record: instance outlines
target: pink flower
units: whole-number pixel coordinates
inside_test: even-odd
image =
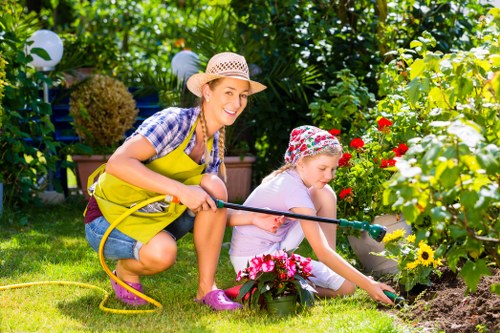
[[[275,266],[275,264],[273,260],[269,260],[264,262],[263,263],[261,267],[262,267],[262,271],[265,272],[270,272],[274,270]]]

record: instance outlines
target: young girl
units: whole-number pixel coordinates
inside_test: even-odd
[[[342,150],[338,140],[328,132],[312,126],[302,126],[292,130],[288,148],[285,155],[285,165],[268,176],[252,193],[245,202],[244,205],[281,211],[290,211],[297,214],[314,215],[330,218],[336,218],[336,195],[328,184],[334,176]],[[336,225],[311,221],[286,219],[276,232],[270,232],[251,225],[240,225],[233,228],[230,250],[230,258],[236,272],[246,268],[248,261],[257,256],[279,250],[293,250],[298,247],[305,235],[319,261],[313,261],[312,281],[315,285],[320,297],[332,297],[353,294],[357,285],[365,290],[374,300],[389,304],[393,304],[389,298],[383,293],[383,289],[395,292],[390,286],[377,282],[361,273],[335,252],[336,234]],[[234,225],[233,221],[241,214],[229,215],[229,224]],[[234,296],[236,290],[228,290],[227,295]]]
[[[129,216],[112,231],[105,245],[104,254],[106,258],[117,260],[115,274],[133,288],[142,291],[140,276],[158,274],[175,264],[177,250],[176,241],[192,229],[198,260],[199,277],[196,301],[217,310],[236,310],[242,306],[228,299],[215,283],[215,274],[226,224],[226,209],[217,209],[212,197],[227,199],[227,190],[222,180],[217,177],[219,164],[224,175],[224,127],[232,125],[247,105],[247,96],[265,90],[265,85],[250,80],[248,67],[245,58],[239,55],[225,52],[216,55],[208,62],[206,72],[192,75],[187,82],[188,89],[201,99],[199,107],[189,108],[168,108],[155,114],[146,120],[109,159],[103,174],[99,177],[85,214],[86,234],[90,244],[97,252],[103,235],[112,222],[131,207],[149,198],[164,194],[177,197],[182,204],[154,203]],[[147,303],[113,281],[112,285],[118,299],[130,305],[142,305]]]

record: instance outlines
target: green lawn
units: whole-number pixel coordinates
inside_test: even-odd
[[[415,332],[410,325],[403,324],[389,311],[383,311],[360,289],[353,297],[331,300],[318,300],[315,306],[296,316],[284,318],[271,318],[263,311],[246,310],[229,313],[218,313],[194,303],[197,275],[195,254],[191,234],[179,241],[178,263],[167,272],[142,279],[147,294],[163,304],[164,310],[149,314],[128,315],[107,313],[100,310],[98,306],[104,295],[101,291],[69,285],[39,285],[26,288],[0,291],[0,332],[206,332]],[[0,227],[0,286],[38,281],[66,280],[91,284],[112,292],[109,280],[101,267],[97,256],[86,243],[82,219],[84,205],[79,197],[72,197],[63,206],[32,208],[28,225],[23,226],[17,221],[3,221]],[[227,242],[231,236],[228,228],[220,261],[217,278],[218,287],[226,288],[235,284],[235,275],[229,262]],[[127,309],[111,297],[108,306],[114,308]],[[304,255],[311,255],[310,247],[306,244],[298,251]]]

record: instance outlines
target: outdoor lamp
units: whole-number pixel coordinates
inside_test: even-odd
[[[27,47],[27,53],[32,55],[33,59],[30,63],[39,71],[50,71],[54,70],[56,65],[60,62],[63,54],[63,45],[62,41],[57,34],[49,30],[42,29],[35,32],[27,41],[33,41],[33,43]],[[35,54],[31,54],[31,49],[35,47],[44,49],[50,56],[50,60],[45,60],[37,55]]]
[[[173,57],[171,64],[172,71],[176,75],[179,80],[185,81],[192,75],[198,72],[199,59],[198,55],[190,50],[182,50]]]
[[[26,47],[26,54],[31,55],[33,59],[30,63],[37,71],[48,72],[54,70],[56,65],[60,62],[63,54],[63,45],[62,41],[57,34],[49,30],[42,29],[33,33],[33,35],[27,40],[34,42]],[[60,202],[61,199],[57,192],[53,191],[53,171],[49,169],[48,180],[48,194],[54,196],[55,194]],[[40,48],[45,50],[51,59],[46,60],[30,51],[34,48]],[[49,102],[49,88],[47,82],[43,80],[43,101],[48,104]],[[62,199],[64,199],[63,195]]]

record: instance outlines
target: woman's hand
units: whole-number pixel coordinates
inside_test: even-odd
[[[257,227],[262,229],[268,232],[275,233],[278,229],[285,221],[285,217],[283,216],[277,216],[265,214],[257,213],[255,213],[252,219],[252,224]]]
[[[204,189],[197,185],[187,185],[179,195],[179,199],[181,203],[185,205],[189,209],[195,213],[195,214],[201,211],[206,211],[211,210],[214,212],[218,209],[214,201],[211,197]]]

